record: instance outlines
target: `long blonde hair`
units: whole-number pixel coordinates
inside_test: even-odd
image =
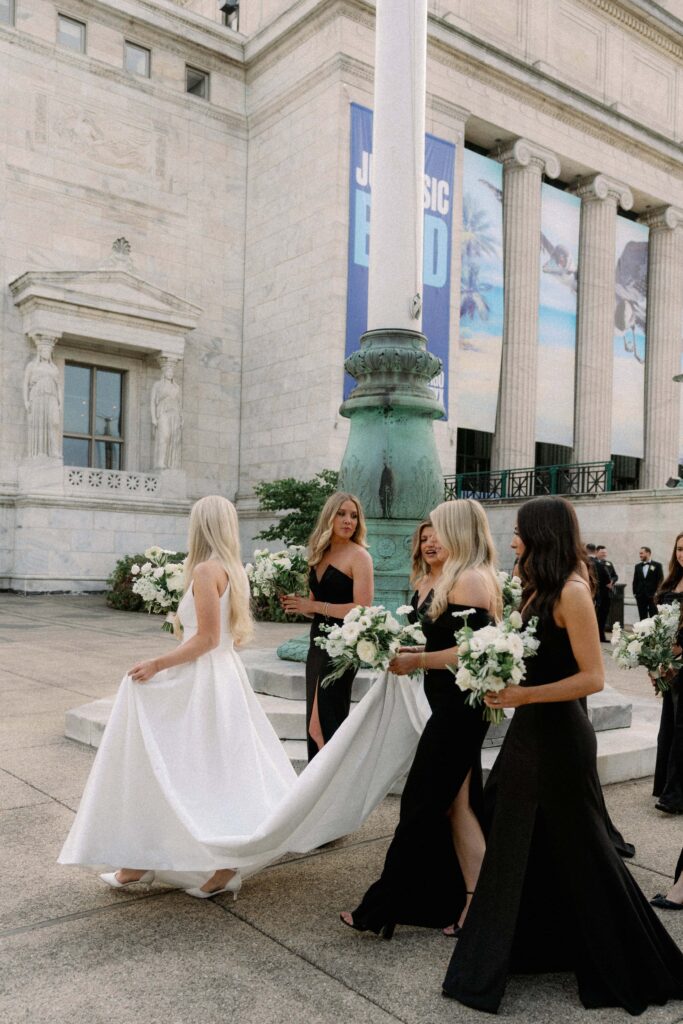
[[[428,574],[430,568],[423,559],[421,550],[422,532],[427,527],[433,529],[433,524],[430,518],[426,518],[419,524],[414,533],[412,538],[411,557],[411,570],[409,583],[411,588],[415,588],[420,580]]]
[[[454,588],[460,576],[468,569],[476,569],[482,576],[490,592],[494,614],[497,619],[502,617],[502,602],[501,591],[496,572],[497,555],[484,509],[477,501],[470,499],[460,499],[441,503],[432,513],[430,517],[440,543],[448,553],[441,575],[436,585],[429,615],[435,619],[446,610],[448,602],[448,595]]]
[[[187,559],[185,565],[185,591],[189,589],[195,568],[199,563],[212,559],[218,562],[226,571],[231,589],[229,603],[228,625],[237,644],[245,644],[253,634],[253,622],[250,607],[250,590],[248,578],[241,559],[238,520],[234,505],[227,498],[216,495],[202,497],[193,505],[190,516]]]
[[[366,537],[367,531],[363,510],[358,498],[352,494],[344,492],[336,492],[328,497],[319,515],[314,529],[309,538],[308,545],[308,564],[313,567],[319,564],[332,541],[334,520],[342,504],[346,501],[351,501],[355,504],[358,516],[357,525],[351,540],[362,547],[367,547]]]

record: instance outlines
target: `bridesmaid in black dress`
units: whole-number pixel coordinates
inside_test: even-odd
[[[332,736],[347,717],[350,709],[352,684],[356,673],[351,670],[325,688],[318,685],[330,670],[330,658],[313,640],[322,635],[320,626],[340,623],[348,612],[357,605],[371,605],[373,596],[373,571],[372,560],[366,548],[366,526],[360,502],[352,495],[337,491],[327,499],[309,541],[309,598],[288,594],[281,601],[286,612],[312,616],[311,639],[306,665],[306,724],[309,762]]]
[[[468,620],[476,629],[501,612],[501,596],[494,567],[495,553],[485,514],[478,502],[462,500],[443,503],[431,515],[437,539],[446,556],[441,575],[434,587],[429,610],[420,617],[427,644],[423,652],[400,653],[389,666],[398,675],[424,670],[424,689],[432,711],[419,742],[401,799],[399,820],[380,878],[370,887],[354,911],[340,914],[342,922],[360,931],[370,930],[390,938],[396,923],[442,928],[463,921],[484,854],[484,840],[479,821],[482,794],[481,747],[487,728],[480,709],[471,709],[448,667],[458,660],[453,634],[463,623],[457,612],[476,608]]]
[[[649,1005],[683,997],[683,956],[658,920],[611,843],[606,828],[596,764],[596,738],[579,700],[603,687],[604,671],[597,627],[575,512],[563,498],[536,498],[521,507],[518,515],[519,547],[524,588],[524,618],[539,615],[539,651],[529,660],[524,685],[486,696],[488,706],[517,708],[501,750],[485,857],[474,899],[444,980],[444,994],[474,1008],[497,1013],[509,973],[571,970],[576,974],[581,1001],[588,1008],[620,1006],[637,1015]]]
[[[670,682],[669,689],[662,695],[662,709],[657,744],[657,752],[653,790],[653,795],[657,798],[656,809],[671,814],[683,814],[683,670]],[[656,604],[669,604],[676,600],[683,606],[683,534],[679,534],[675,542],[667,576],[663,581],[656,597]],[[683,636],[679,632],[679,647]]]

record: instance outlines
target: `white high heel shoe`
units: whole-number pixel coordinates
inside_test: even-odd
[[[199,899],[204,899],[212,897],[228,892],[233,893],[233,901],[236,901],[242,884],[242,879],[238,870],[224,888],[212,891],[205,891],[198,887],[186,889],[185,893]]]
[[[119,881],[116,877],[117,872],[104,873],[99,876],[106,884],[115,889],[123,889],[139,883],[148,884],[153,882],[155,875],[153,871],[146,871],[139,879],[123,883]]]

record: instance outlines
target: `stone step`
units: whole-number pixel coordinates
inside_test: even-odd
[[[292,700],[305,700],[305,664],[280,660],[274,651],[245,650],[240,655],[245,665],[250,681],[255,692]],[[369,689],[374,677],[370,671],[360,671],[355,678],[352,691],[352,701],[359,701]]]

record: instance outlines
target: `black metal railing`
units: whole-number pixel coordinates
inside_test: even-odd
[[[612,490],[613,462],[596,462],[589,463],[544,466],[528,468],[458,474],[444,478],[445,500],[470,497],[480,501],[520,500],[543,495],[575,495],[607,493]]]

